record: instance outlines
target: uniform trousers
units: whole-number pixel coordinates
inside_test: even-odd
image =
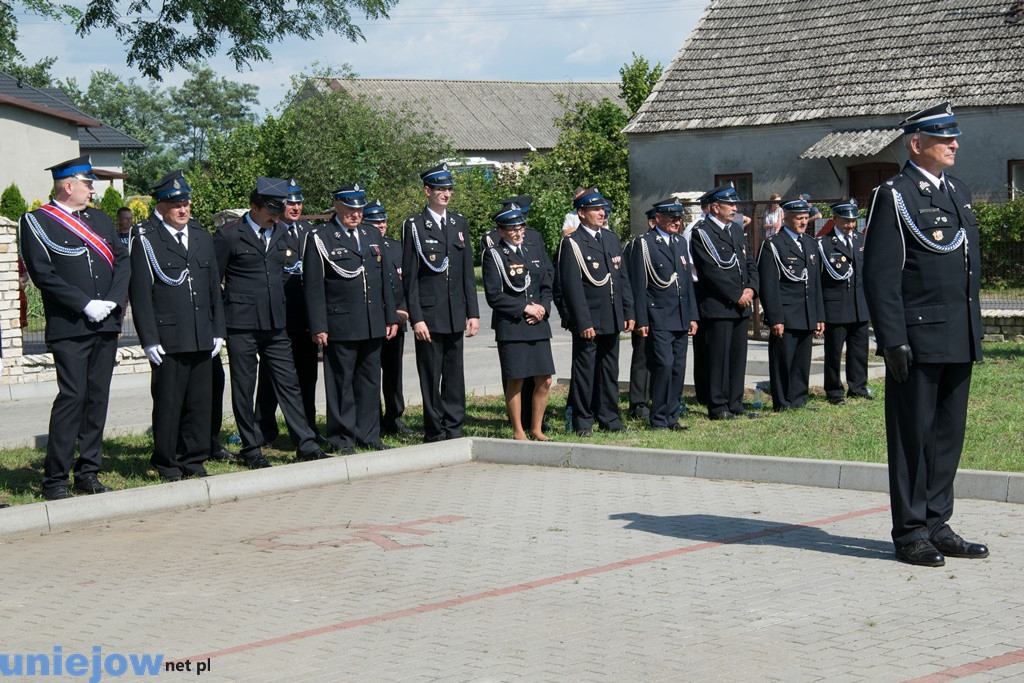
[[[465,419],[465,389],[463,347],[465,334],[461,331],[454,333],[441,333],[431,332],[431,342],[416,340],[415,347],[418,373],[423,403],[424,419],[424,436],[426,441],[437,441],[461,437]]]
[[[886,379],[885,413],[891,507],[893,522],[892,538],[897,546],[902,547],[916,540],[942,536],[949,530],[945,523],[951,518],[953,507],[953,484],[964,441],[968,399],[972,369],[972,363],[931,364],[914,362],[909,369],[909,380],[903,384],[896,383],[887,372]]]
[[[697,331],[693,338],[692,350],[693,354],[693,378],[696,401],[703,405],[709,405],[709,367],[706,356],[705,322],[701,321]]]
[[[599,426],[606,429],[618,429],[622,425],[618,406],[619,334],[608,334],[599,334],[593,339],[584,339],[577,334],[573,334],[570,389],[573,411],[573,428],[578,431],[592,428],[596,419]]]
[[[702,365],[707,367],[707,404],[709,416],[716,417],[728,412],[741,415],[744,411],[742,399],[745,379],[748,325],[748,318],[730,318],[726,319],[702,319],[697,334],[703,338],[704,357]],[[699,362],[695,356],[695,369]]]
[[[824,360],[824,388],[828,399],[841,399],[843,395],[843,385],[840,372],[843,347],[846,346],[846,377],[848,386],[847,391],[848,395],[867,396],[867,379],[868,331],[869,323],[865,321],[845,324],[826,323],[824,338],[825,353]]]
[[[648,367],[647,348],[649,339],[638,334],[631,334],[631,343],[632,351],[629,380],[629,402],[631,409],[641,406],[646,406],[651,398],[651,375]]]
[[[771,390],[774,412],[803,407],[807,402],[813,331],[809,330],[792,330],[787,326],[780,338],[770,334],[769,341],[769,367]]]
[[[403,362],[405,338],[404,324],[398,334],[390,340],[385,339],[382,345],[381,354],[381,364],[383,403],[384,412],[381,425],[384,430],[394,430],[397,421],[402,417],[405,407],[403,391]]]
[[[329,386],[327,412],[327,439],[338,449],[380,443],[381,379],[381,352],[383,337],[364,340],[329,340],[324,352],[325,362],[325,383]]]
[[[220,353],[212,358],[211,369],[211,422],[210,427],[211,439],[211,453],[219,452],[223,447],[219,440],[223,419],[223,400],[226,378]]]
[[[43,489],[66,486],[73,461],[75,477],[98,474],[102,466],[102,439],[107,413],[111,378],[115,362],[118,336],[114,331],[51,341],[48,344],[54,359],[58,388],[58,393],[52,405],[48,430],[47,450],[44,465]],[[74,462],[74,447],[77,439],[80,457]]]
[[[650,423],[654,427],[668,427],[678,422],[685,372],[687,349],[687,331],[652,330],[649,333],[647,347],[648,366],[650,371],[651,405]]]
[[[317,433],[316,415],[316,385],[318,377],[319,348],[308,331],[289,330],[288,334],[291,345],[292,358],[298,381],[304,416],[310,428]],[[255,408],[255,417],[263,442],[272,442],[277,438],[279,431],[276,415],[278,403],[277,397],[273,390],[273,383],[270,372],[262,362],[259,366]]]
[[[300,456],[311,455],[318,450],[314,434],[304,417],[298,384],[291,356],[290,341],[284,328],[267,330],[247,330],[229,329],[226,342],[230,361],[232,407],[242,443],[241,455],[245,457],[260,453],[262,439],[255,421],[254,398],[259,363],[266,363],[271,373],[275,392],[291,436]]]
[[[151,366],[151,392],[153,400],[153,452],[150,462],[164,478],[193,474],[203,470],[203,463],[210,455],[210,428],[212,397],[213,361],[209,351],[166,353],[160,366]]]

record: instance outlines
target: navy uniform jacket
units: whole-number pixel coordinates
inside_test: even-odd
[[[442,230],[425,207],[422,212],[407,219],[403,227],[403,284],[411,323],[425,322],[431,333],[456,333],[464,331],[467,319],[479,317],[472,252],[466,220],[462,215],[449,210],[446,217],[447,226]],[[430,266],[440,268],[448,257],[448,268],[442,272],[435,272]],[[414,239],[414,230],[420,247]]]
[[[286,229],[285,238],[289,248],[286,252],[285,265],[283,274],[286,303],[286,326],[290,335],[307,334],[309,327],[303,290],[302,260],[307,236],[312,229],[312,225],[307,220],[296,220],[297,236],[293,234],[289,224],[283,224]]]
[[[769,238],[762,246],[758,261],[761,304],[766,322],[769,326],[781,323],[789,330],[815,330],[817,322],[824,322],[824,308],[820,280],[820,262],[816,240],[805,234],[799,236],[802,246],[802,251],[788,233],[783,230]]]
[[[852,247],[846,245],[837,227],[832,232],[822,236],[818,240],[821,271],[821,284],[825,315],[824,322],[831,324],[844,324],[865,322],[869,319],[864,290],[863,264],[865,243],[864,236],[854,229],[846,240],[852,240]]]
[[[916,363],[960,363],[980,360],[982,329],[979,299],[980,280],[979,231],[969,190],[956,178],[946,175],[950,196],[945,196],[908,163],[901,172],[876,189],[869,214],[864,267],[866,296],[880,353],[887,347],[909,344]],[[904,209],[900,210],[897,203],[901,198]]]
[[[403,280],[403,247],[401,241],[384,236],[382,239],[385,253],[384,263],[386,268],[388,279],[395,305],[396,310],[402,310],[407,312]],[[368,229],[380,231],[374,226],[369,226]]]
[[[397,324],[396,308],[384,259],[385,253],[379,230],[360,226],[358,251],[355,241],[349,238],[335,216],[330,221],[315,227],[308,236],[303,264],[305,296],[311,334],[327,332],[328,340],[355,341],[386,337],[386,325]],[[364,271],[353,277],[340,274],[338,269],[352,273],[360,270]]]
[[[213,238],[193,218],[188,225],[188,253],[159,221],[139,223],[132,231],[130,298],[134,322],[142,347],[159,344],[169,353],[212,351],[214,337],[225,338],[225,331],[219,273],[213,247]],[[180,285],[167,284],[164,279],[177,280],[187,267],[188,275]]]
[[[284,328],[286,324],[286,308],[282,273],[291,250],[285,227],[281,223],[276,224],[267,248],[246,219],[247,213],[234,222],[223,226],[212,236],[219,270],[224,282],[223,294],[225,320],[227,329],[252,330],[268,330]]]
[[[495,245],[484,251],[482,257],[482,270],[486,300],[492,309],[491,328],[495,330],[496,341],[527,341],[545,339],[552,337],[549,321],[552,296],[552,266],[543,248],[524,243],[519,247],[523,252],[517,255],[502,241],[498,241]],[[544,320],[536,324],[527,324],[523,311],[528,303],[538,303],[547,312]],[[514,291],[525,286],[527,273],[531,279],[523,292]]]
[[[82,311],[91,300],[110,301],[122,306],[127,299],[130,271],[128,252],[109,217],[99,209],[88,208],[80,211],[80,217],[111,249],[113,256],[113,269],[81,239],[39,209],[22,216],[19,228],[20,252],[32,281],[41,292],[46,323],[45,336],[47,341],[71,338],[104,332],[120,332],[123,309],[116,309],[102,321],[92,324]],[[60,249],[84,250],[78,255],[60,254]],[[43,234],[39,236],[28,218],[32,215]]]
[[[685,241],[679,236],[662,237],[656,230],[651,230],[645,234],[637,237],[627,246],[628,256],[628,269],[634,300],[636,326],[668,331],[689,331],[691,321],[699,319],[689,262],[687,261]],[[664,288],[659,287],[647,269],[649,265],[655,277],[665,283],[675,274],[676,280]]]
[[[736,303],[745,288],[751,288],[757,297],[759,289],[759,278],[756,261],[748,254],[746,242],[742,232],[733,222],[727,225],[727,231],[723,231],[709,216],[696,225],[691,233],[690,253],[699,278],[694,288],[701,318],[720,319],[736,319],[750,317],[752,306],[741,308]]]
[[[576,334],[593,326],[597,334],[617,334],[623,331],[625,322],[634,318],[632,294],[618,236],[610,230],[602,230],[600,241],[594,238],[582,226],[571,234],[563,238],[559,250],[558,270],[564,309],[568,319],[570,329]],[[610,280],[601,286],[595,286],[590,280],[601,281],[610,274]]]

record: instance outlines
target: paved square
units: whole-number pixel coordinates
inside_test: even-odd
[[[1,546],[3,653],[92,653],[155,653],[192,662],[193,673],[161,673],[166,679],[195,679],[194,663],[209,660],[208,681],[371,680],[905,680],[941,673],[940,681],[972,674],[971,681],[1024,677],[1024,507],[1005,503],[957,501],[955,529],[993,548],[987,561],[949,559],[944,569],[915,568],[893,560],[886,496],[874,493],[567,469],[472,463],[170,513],[13,541]]]

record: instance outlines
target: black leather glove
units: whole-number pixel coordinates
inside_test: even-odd
[[[913,361],[913,356],[912,351],[909,345],[905,344],[903,345],[884,348],[883,353],[887,370],[896,382],[901,384],[906,382],[909,377],[909,369]]]

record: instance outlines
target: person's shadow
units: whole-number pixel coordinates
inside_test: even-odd
[[[693,541],[722,544],[747,544],[766,545],[823,552],[846,556],[873,559],[893,559],[892,543],[885,541],[830,534],[819,527],[782,523],[765,520],[700,514],[661,516],[630,512],[610,515],[610,520],[625,520],[630,522],[623,528]]]

